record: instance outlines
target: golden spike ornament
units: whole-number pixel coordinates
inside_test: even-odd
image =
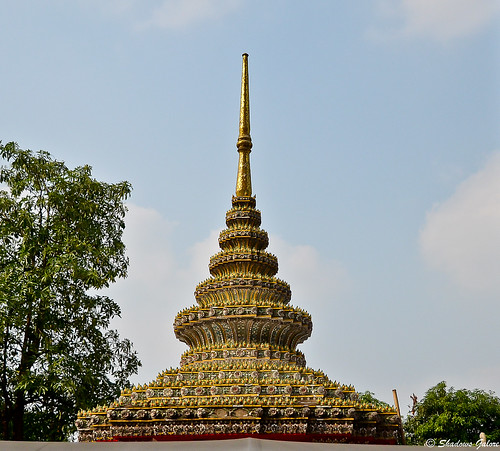
[[[239,134],[237,145],[239,156],[238,170],[236,188],[236,197],[250,197],[252,194],[250,165],[250,154],[252,146],[250,131],[250,118],[249,95],[248,59],[248,54],[244,53],[242,56],[243,60],[242,65],[241,97],[240,102],[240,111]]]

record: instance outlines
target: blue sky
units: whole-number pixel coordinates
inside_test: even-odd
[[[292,303],[311,312],[314,325],[313,336],[301,346],[311,367],[324,370],[332,378],[392,402],[392,388],[398,389],[401,405],[406,406],[413,391],[419,396],[442,379],[456,387],[500,391],[500,142],[500,1],[494,0],[251,1],[247,0],[49,0],[42,2],[0,0],[2,23],[0,87],[0,140],[17,142],[22,148],[43,149],[72,166],[91,164],[95,177],[110,182],[128,179],[133,185],[125,237],[131,262],[128,280],[118,282],[109,292],[122,305],[122,318],[114,323],[122,335],[132,338],[144,364],[135,382],[149,382],[164,368],[176,366],[185,347],[173,336],[172,323],[176,312],[194,303],[194,286],[208,276],[208,259],[218,249],[216,240],[235,189],[241,53],[249,52],[253,189],[280,266],[279,277],[290,283],[293,293]]]

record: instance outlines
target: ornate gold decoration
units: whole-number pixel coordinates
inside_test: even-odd
[[[248,54],[243,54],[239,136],[237,143],[239,158],[236,193],[232,198],[232,207],[226,214],[226,229],[220,233],[219,244],[221,251],[210,258],[209,268],[211,277],[196,286],[195,297],[197,304],[178,313],[174,321],[174,330],[177,338],[187,344],[189,349],[182,354],[179,368],[164,370],[153,382],[123,390],[120,397],[110,405],[79,413],[77,423],[80,441],[113,440],[167,440],[187,435],[209,438],[277,435],[282,439],[371,443],[395,443],[398,432],[399,418],[393,408],[380,408],[360,402],[353,387],[332,381],[322,372],[308,368],[303,354],[295,348],[312,334],[312,321],[310,315],[302,309],[290,306],[291,290],[287,283],[275,277],[278,270],[278,258],[266,251],[269,241],[267,232],[260,228],[261,214],[252,195],[249,156],[251,150],[248,75]]]

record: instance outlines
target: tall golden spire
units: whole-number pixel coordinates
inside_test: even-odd
[[[237,147],[239,154],[239,159],[237,180],[236,187],[236,196],[241,197],[252,196],[250,161],[249,155],[252,147],[252,143],[250,133],[250,121],[248,67],[248,54],[243,54],[241,91],[240,110],[239,137],[238,136]]]
[[[401,427],[397,412],[390,408],[383,408],[361,401],[353,387],[333,382],[322,372],[306,367],[305,355],[296,347],[312,334],[312,321],[309,313],[290,305],[291,293],[289,284],[276,277],[278,270],[278,258],[266,251],[269,241],[267,232],[261,228],[261,212],[256,208],[256,197],[252,196],[249,155],[251,150],[248,80],[248,55],[244,54],[238,143],[239,161],[236,195],[231,198],[232,206],[226,213],[226,228],[218,235],[220,251],[210,258],[209,267],[210,277],[198,284],[194,293],[197,305],[181,310],[174,319],[175,336],[189,347],[181,356],[180,367],[165,370],[152,382],[123,390],[120,397],[109,406],[80,412],[76,423],[80,441],[180,441],[247,437],[299,441],[395,444]],[[351,321],[354,334],[359,325]],[[332,344],[333,356],[337,349]]]

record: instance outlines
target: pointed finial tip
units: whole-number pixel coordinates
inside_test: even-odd
[[[240,113],[240,118],[239,137],[238,142],[246,141],[247,143],[244,147],[248,149],[252,148],[251,147],[250,130],[250,122],[249,99],[248,64],[248,53],[243,53],[242,75],[241,86]],[[240,148],[239,144],[237,148]]]
[[[243,52],[242,79],[241,89],[240,112],[239,137],[238,136],[237,146],[239,154],[238,175],[237,179],[236,196],[251,196],[252,192],[251,185],[250,162],[249,155],[252,147],[252,143],[250,135],[250,121],[249,98],[248,67],[248,54]]]

